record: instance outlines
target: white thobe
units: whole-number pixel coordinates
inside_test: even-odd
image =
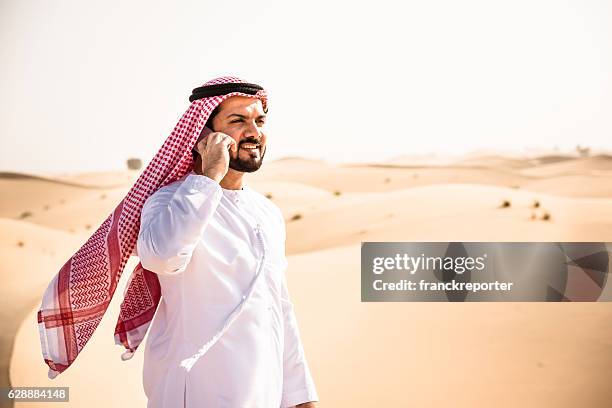
[[[146,200],[141,216],[141,224],[137,244],[137,254],[144,268],[158,274],[162,295],[158,309],[151,325],[145,347],[143,380],[149,408],[203,407],[220,408],[288,407],[319,399],[307,364],[286,282],[285,225],[281,212],[270,200],[246,186],[240,190],[227,190],[211,179],[192,171],[181,179],[161,188]]]

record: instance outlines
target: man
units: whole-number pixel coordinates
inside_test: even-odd
[[[137,252],[143,267],[158,274],[163,297],[148,336],[144,362],[144,384],[150,407],[174,407],[180,396],[188,407],[313,407],[318,398],[304,354],[284,275],[287,264],[284,253],[285,227],[281,212],[271,201],[243,184],[244,173],[259,170],[266,152],[267,139],[263,131],[266,118],[261,100],[242,96],[232,96],[223,101],[215,110],[197,141],[193,170],[183,178],[160,189],[149,198],[143,207]]]
[[[130,256],[139,255],[140,262],[129,277],[115,330],[115,342],[128,350],[121,357],[126,360],[132,357],[151,326],[144,362],[144,384],[150,407],[313,407],[318,397],[307,365],[285,279],[284,221],[279,210],[268,200],[242,184],[243,173],[258,170],[265,154],[267,141],[262,129],[267,111],[267,93],[263,88],[234,77],[216,78],[193,90],[188,109],[127,194],[95,232],[62,267],[45,290],[37,316],[42,356],[49,369],[49,377],[54,378],[71,366],[94,333],[107,309]]]

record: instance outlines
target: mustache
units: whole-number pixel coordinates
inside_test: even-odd
[[[246,143],[250,143],[259,146],[261,145],[260,140],[252,137],[251,137],[243,139],[239,142],[238,147],[239,147]]]

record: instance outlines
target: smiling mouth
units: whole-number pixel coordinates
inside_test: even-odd
[[[249,143],[243,143],[240,147],[240,149],[250,150],[254,150],[259,148],[259,144]]]

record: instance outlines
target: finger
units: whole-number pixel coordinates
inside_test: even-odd
[[[196,146],[196,150],[199,152],[204,152],[206,149],[207,143],[207,139],[202,139]]]
[[[209,152],[215,150],[215,146],[216,146],[221,143],[221,139],[222,139],[219,133],[215,132],[215,133],[210,134],[207,138],[202,141],[203,142],[202,147],[204,151]]]
[[[232,137],[224,133],[219,132],[219,136],[220,138],[219,143],[229,147],[230,146],[228,145],[234,141]]]
[[[213,132],[215,133],[211,133],[207,139],[211,139],[211,143],[218,143],[222,140],[223,136],[223,134],[219,132]]]
[[[229,150],[235,153],[237,152],[237,144],[235,140],[232,137],[228,136],[223,141],[223,143],[227,146],[228,150]]]

